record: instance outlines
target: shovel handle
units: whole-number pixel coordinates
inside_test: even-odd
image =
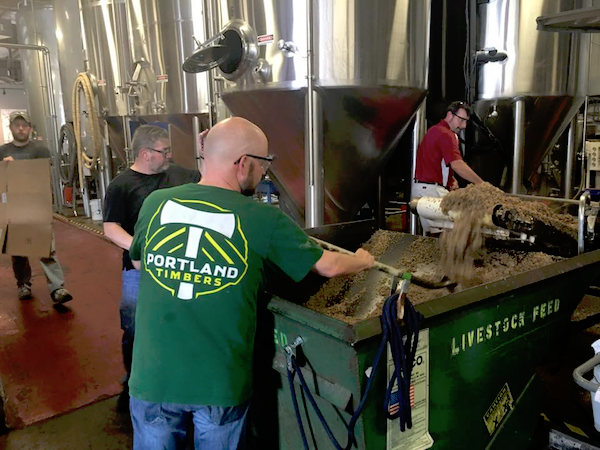
[[[317,238],[311,237],[314,241],[324,248],[329,250],[334,251],[348,255],[354,255],[354,253],[346,249],[337,246]],[[376,261],[375,261],[373,267],[379,270],[394,276],[401,277],[402,271]]]
[[[411,275],[410,278],[413,283],[424,288],[435,289],[450,287],[456,286],[456,283],[449,280],[443,280],[439,282],[434,282],[422,279]],[[383,272],[396,277],[401,278],[405,272],[385,264],[375,261],[373,267]],[[354,253],[350,251],[327,242],[311,236],[311,239],[324,248],[328,250],[335,251],[348,255],[354,255]]]

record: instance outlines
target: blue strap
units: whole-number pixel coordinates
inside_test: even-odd
[[[371,388],[379,362],[388,342],[390,343],[395,369],[387,389],[384,408],[387,416],[391,418],[399,416],[401,431],[412,427],[412,423],[410,403],[410,379],[418,342],[419,322],[423,317],[420,313],[416,311],[409,301],[405,298],[405,315],[404,319],[408,330],[406,342],[402,344],[402,334],[397,319],[397,301],[400,295],[396,293],[386,299],[381,317],[382,327],[382,338],[372,366],[372,371],[367,382],[362,398],[347,427],[347,445],[343,448],[333,434],[308,387],[295,357],[291,356],[293,371],[288,368],[287,374],[292,398],[297,419],[305,450],[309,449],[307,440],[299,409],[293,382],[294,377],[297,373],[301,386],[336,450],[349,450],[355,442],[354,427],[361,413]],[[391,393],[395,380],[399,380],[398,385],[398,395],[400,406],[398,414],[389,415],[389,408]]]

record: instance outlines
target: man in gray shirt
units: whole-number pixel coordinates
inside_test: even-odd
[[[10,114],[10,129],[13,136],[13,141],[0,147],[0,160],[6,160],[10,161],[28,159],[50,159],[50,151],[44,146],[31,140],[32,124],[28,113],[16,111]],[[52,240],[50,257],[40,259],[41,266],[46,276],[52,299],[55,304],[61,304],[72,300],[72,296],[64,287],[64,275],[61,266],[56,257],[54,235]],[[18,256],[12,256],[13,271],[17,282],[19,300],[32,299],[31,284],[31,269],[28,257]]]

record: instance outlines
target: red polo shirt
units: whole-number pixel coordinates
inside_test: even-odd
[[[452,131],[445,120],[441,120],[438,124],[431,127],[426,134],[418,149],[415,174],[415,180],[422,182],[434,182],[443,185],[443,178],[441,164],[443,158],[446,165],[449,166],[451,162],[463,159],[459,149],[459,143],[457,135]],[[448,185],[451,185],[454,172],[450,167],[449,172]]]

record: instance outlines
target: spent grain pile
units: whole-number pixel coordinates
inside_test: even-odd
[[[372,273],[364,272],[357,275],[331,279],[326,282],[316,294],[311,297],[304,306],[326,315],[351,324],[379,316],[385,300],[390,295],[391,277],[379,272]],[[435,290],[423,288],[411,283],[408,295],[413,304],[418,304],[478,285],[500,280],[553,263],[562,259],[539,252],[524,252],[504,249],[494,251],[483,249],[474,261],[472,276],[468,283],[460,283],[451,291],[445,288]],[[399,268],[423,279],[431,281],[440,281],[445,275],[441,262],[441,253],[438,239],[420,236],[415,238],[411,236],[412,242],[401,252],[391,252],[400,254],[396,259],[389,257],[391,251],[407,237],[403,233],[379,230],[362,247],[371,252],[378,259],[386,254],[386,264]],[[376,285],[366,283],[368,277],[376,277],[379,281]]]
[[[454,211],[460,211],[460,217],[454,221],[454,228],[444,232],[440,240],[442,266],[446,274],[451,278],[466,284],[472,284],[472,280],[475,276],[474,261],[482,256],[482,246],[484,242],[482,231],[485,221],[491,224],[491,216],[496,205],[502,205],[503,209],[511,212],[512,220],[524,223],[541,223],[548,227],[573,238],[577,239],[577,222],[575,218],[569,215],[555,213],[545,204],[540,202],[525,201],[515,197],[506,196],[504,192],[488,183],[481,183],[468,186],[451,192],[442,199],[441,205],[443,212]]]

